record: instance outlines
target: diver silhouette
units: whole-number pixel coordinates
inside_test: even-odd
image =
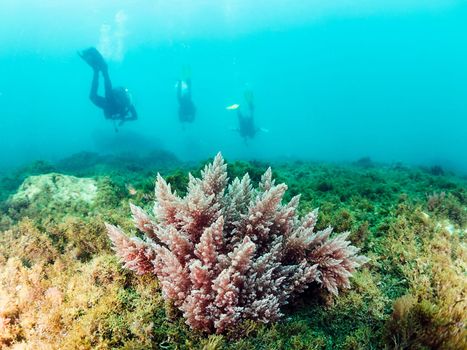
[[[237,110],[238,128],[234,131],[238,131],[240,135],[244,140],[247,144],[248,139],[253,139],[259,131],[269,132],[267,130],[262,128],[258,128],[254,121],[255,103],[254,105],[253,91],[247,90],[244,94],[248,112],[245,115],[242,111],[239,104],[235,104],[226,108],[229,110]]]
[[[109,76],[107,64],[99,51],[96,48],[92,47],[77,53],[84,61],[90,65],[93,70],[93,78],[89,97],[94,104],[95,105],[103,110],[106,119],[109,119],[115,121],[120,121],[118,125],[122,126],[125,122],[135,120],[138,118],[134,105],[132,103],[132,99],[128,89],[121,87],[112,88],[112,84]],[[104,79],[105,95],[104,97],[98,95],[99,79],[99,73],[101,72]],[[115,126],[115,130],[118,131],[118,130]]]
[[[259,130],[255,125],[254,120],[254,106],[251,104],[249,104],[248,113],[247,115],[243,114],[240,108],[237,109],[238,125],[239,125],[238,129],[240,136],[244,138],[245,142],[248,138],[253,139]]]
[[[196,113],[196,108],[192,100],[192,83],[190,71],[188,67],[183,68],[182,78],[177,83],[176,87],[177,91],[177,99],[179,104],[179,108],[178,113],[180,122],[185,123],[190,123],[194,121]]]

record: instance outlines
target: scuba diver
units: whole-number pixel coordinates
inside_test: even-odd
[[[253,92],[250,90],[246,90],[244,94],[245,100],[247,104],[248,114],[245,115],[241,110],[239,104],[235,104],[226,108],[229,110],[236,110],[238,119],[238,129],[234,129],[239,132],[241,137],[247,142],[248,138],[253,139],[256,135],[258,131],[263,131],[267,132],[267,130],[256,127],[254,120],[254,115],[255,107],[253,99]]]
[[[182,74],[182,79],[179,80],[176,85],[177,93],[177,97],[179,105],[178,113],[180,122],[193,122],[195,118],[196,112],[196,108],[192,100],[192,88],[191,73],[189,67],[184,67]]]
[[[107,64],[99,51],[96,48],[92,47],[77,53],[81,58],[93,68],[93,78],[89,97],[94,104],[103,110],[106,119],[109,119],[114,121],[120,121],[118,125],[122,126],[125,122],[135,120],[138,118],[134,105],[132,103],[132,99],[128,89],[121,87],[112,88],[112,84],[109,76]],[[99,76],[100,71],[104,77],[105,97],[98,96]],[[117,126],[114,131],[118,131]]]

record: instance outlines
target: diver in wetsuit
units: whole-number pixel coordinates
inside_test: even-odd
[[[190,75],[189,68],[185,67],[182,79],[178,81],[176,86],[177,92],[177,98],[179,105],[178,115],[181,122],[193,122],[195,118],[196,112],[196,108],[192,100],[192,83]]]
[[[254,138],[256,134],[259,130],[255,125],[254,120],[254,108],[251,107],[253,106],[249,106],[249,115],[244,115],[241,111],[239,107],[237,110],[237,114],[238,118],[239,128],[238,130],[240,134],[245,140],[249,138]]]
[[[91,47],[91,48],[78,52],[79,56],[93,68],[93,78],[89,97],[96,106],[102,109],[106,118],[115,121],[120,121],[118,125],[121,126],[127,121],[136,120],[138,117],[134,106],[132,103],[130,94],[126,88],[120,87],[112,88],[112,84],[109,75],[107,65],[102,56],[97,49]],[[98,96],[99,76],[100,71],[104,77],[105,97]]]
[[[248,138],[253,139],[259,130],[261,129],[257,128],[254,122],[254,116],[255,106],[253,100],[253,95],[252,91],[248,90],[249,91],[245,91],[245,99],[247,103],[248,112],[249,113],[245,115],[241,110],[239,105],[235,105],[228,108],[237,110],[238,124],[239,125],[238,130],[241,136],[246,142]]]

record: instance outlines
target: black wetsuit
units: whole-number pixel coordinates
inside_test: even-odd
[[[135,109],[133,105],[127,107],[123,107],[116,101],[107,69],[103,69],[102,72],[104,79],[105,93],[105,97],[100,96],[98,95],[99,75],[99,70],[94,68],[94,73],[91,87],[90,96],[91,101],[98,107],[103,109],[104,114],[107,119],[120,120],[123,124],[123,122],[137,119],[137,114]]]
[[[187,87],[186,91],[182,91],[182,87],[183,81],[178,81],[177,92],[177,97],[179,104],[179,118],[181,122],[192,122],[195,118],[196,112],[196,108],[192,100],[192,87],[191,78],[186,80]]]
[[[249,110],[250,112],[248,116],[244,116],[239,108],[237,111],[239,126],[239,131],[241,136],[246,139],[249,138],[254,138],[258,130],[255,125],[254,122],[254,105],[250,103],[249,106]]]

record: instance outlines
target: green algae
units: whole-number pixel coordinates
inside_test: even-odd
[[[69,175],[91,177],[97,186],[94,201],[71,205],[58,205],[52,201],[38,200],[17,207],[5,200],[22,184],[8,176],[1,189],[0,265],[8,274],[2,275],[3,299],[19,298],[13,285],[24,285],[31,297],[30,303],[0,310],[0,318],[8,319],[6,336],[0,336],[0,345],[7,347],[16,343],[41,344],[44,348],[117,349],[409,349],[441,348],[429,340],[435,332],[442,334],[447,349],[462,346],[461,337],[465,335],[465,325],[460,321],[465,314],[465,286],[460,282],[465,275],[465,246],[461,243],[466,231],[467,180],[445,172],[375,164],[366,160],[347,165],[337,165],[299,162],[271,164],[277,181],[287,183],[289,196],[301,194],[301,212],[320,207],[319,229],[331,225],[338,231],[351,231],[351,240],[372,260],[352,278],[352,288],[333,298],[324,293],[317,293],[313,286],[299,301],[286,310],[286,317],[275,324],[261,325],[250,322],[239,324],[235,332],[210,337],[191,331],[174,308],[163,302],[156,282],[127,273],[113,256],[103,226],[104,220],[113,222],[134,233],[128,211],[128,201],[148,208],[153,198],[154,175],[159,172],[182,194],[186,187],[188,171],[198,174],[202,166],[177,163],[172,159],[153,163],[148,169],[135,162],[110,161],[87,154],[83,154],[55,166],[42,164],[36,169],[27,168],[19,178],[25,180],[27,171],[35,175],[66,168]],[[269,165],[261,162],[234,162],[229,165],[229,177],[236,177],[247,171],[255,182]],[[47,298],[54,287],[62,297],[57,305]],[[452,285],[452,292],[437,288],[441,284]],[[438,193],[434,204],[429,198]],[[457,302],[454,310],[449,304]]]

